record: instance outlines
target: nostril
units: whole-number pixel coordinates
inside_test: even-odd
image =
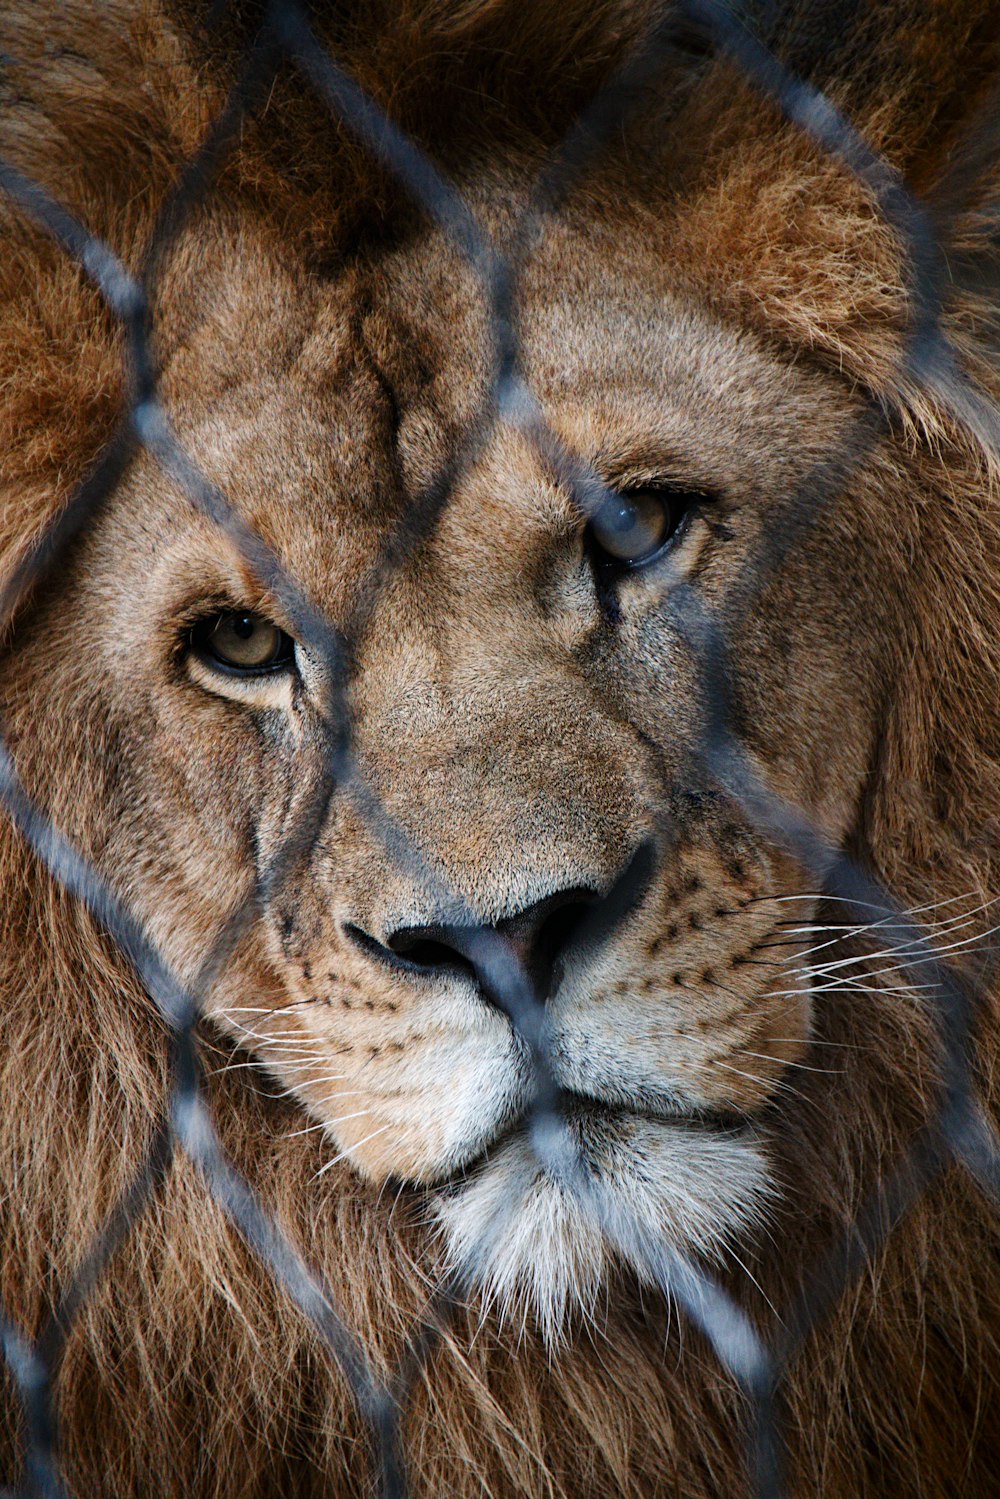
[[[574,887],[548,896],[521,913],[498,924],[496,931],[509,941],[533,984],[539,998],[546,999],[551,992],[558,964],[584,928],[588,911],[599,899],[599,892],[585,887]]]
[[[590,900],[580,900],[574,899],[561,906],[547,917],[539,928],[535,943],[536,952],[539,958],[548,961],[552,967],[585,931],[587,916],[594,902]]]
[[[362,951],[379,962],[411,972],[427,974],[461,972],[476,977],[474,965],[459,949],[447,940],[448,929],[444,927],[419,927],[401,928],[391,934],[384,943],[353,923],[346,923],[343,931]]]
[[[475,966],[457,947],[447,940],[445,928],[438,927],[402,928],[391,935],[386,944],[387,949],[410,967],[428,973],[460,970],[475,977]]]
[[[397,956],[405,957],[409,962],[422,967],[437,967],[450,960],[454,955],[444,943],[404,933],[390,940],[389,947]]]

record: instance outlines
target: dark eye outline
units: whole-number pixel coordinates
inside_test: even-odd
[[[224,609],[198,620],[191,628],[188,637],[189,649],[211,670],[234,678],[245,679],[269,676],[295,667],[295,646],[292,638],[258,611],[249,609]],[[210,638],[222,620],[232,616],[254,617],[278,630],[278,641],[275,653],[270,660],[254,666],[233,664],[217,654],[209,644]]]
[[[656,563],[684,536],[691,517],[698,506],[711,502],[712,496],[705,492],[665,482],[656,482],[608,490],[613,499],[628,501],[630,494],[652,495],[660,500],[668,517],[668,527],[660,542],[647,553],[631,560],[618,557],[604,548],[595,531],[593,518],[587,522],[585,541],[593,565],[606,575],[622,575],[640,571]]]

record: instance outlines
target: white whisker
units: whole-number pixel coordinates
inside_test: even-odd
[[[353,1144],[326,1163],[316,1172],[313,1179],[317,1179],[349,1156],[350,1152],[358,1150],[375,1138],[395,1127],[391,1124],[386,1124],[373,1132],[362,1140]]]
[[[845,1069],[829,1069],[810,1066],[806,1064],[792,1060],[786,1060],[767,1054],[761,1054],[742,1049],[741,1055],[771,1062],[784,1067],[790,1067],[801,1070],[829,1075],[843,1075]]]
[[[308,1126],[302,1129],[283,1134],[280,1138],[287,1139],[293,1138],[323,1129],[331,1129],[343,1123],[366,1116],[371,1113],[369,1108],[354,1113],[338,1117]]]

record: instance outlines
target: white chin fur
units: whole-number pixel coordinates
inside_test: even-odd
[[[726,1245],[759,1222],[771,1192],[763,1151],[753,1139],[694,1129],[627,1114],[616,1118],[586,1117],[569,1121],[569,1130],[603,1210],[548,1174],[524,1132],[509,1138],[466,1179],[434,1195],[434,1213],[443,1230],[449,1264],[468,1289],[481,1295],[485,1308],[522,1325],[532,1318],[550,1347],[558,1346],[574,1313],[592,1317],[599,1292],[614,1265],[627,1263],[644,1283],[650,1282],[641,1247],[643,1240],[719,1261]],[[628,1237],[612,1245],[597,1218],[635,1226],[635,1252],[629,1254]]]

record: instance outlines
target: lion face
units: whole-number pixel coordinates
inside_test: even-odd
[[[351,749],[361,780],[343,783],[342,703],[330,671],[232,544],[143,456],[86,537],[71,568],[39,603],[18,652],[18,732],[51,741],[63,822],[115,884],[183,977],[195,981],[228,914],[253,895],[257,912],[207,993],[205,1014],[294,1094],[339,1159],[376,1184],[392,1178],[426,1187],[455,1263],[494,1296],[528,1295],[547,1324],[601,1282],[608,1255],[600,1232],[536,1163],[524,1129],[533,1071],[511,1019],[476,979],[461,933],[472,919],[497,929],[544,999],[551,1066],[584,1159],[625,1209],[678,1244],[709,1254],[749,1228],[774,1192],[767,1145],[810,1032],[810,994],[796,967],[818,891],[715,786],[700,757],[710,691],[671,603],[683,588],[727,628],[733,721],[752,764],[839,845],[852,834],[869,764],[888,648],[904,598],[886,590],[885,540],[864,499],[847,493],[788,544],[760,588],[747,587],[788,526],[788,509],[857,415],[847,386],[712,318],[638,215],[555,224],[523,277],[518,318],[524,375],[560,441],[626,500],[619,531],[585,515],[517,423],[484,420],[492,362],[483,293],[452,251],[428,231],[327,283],[288,263],[264,227],[200,224],[160,296],[164,402],[186,449],[276,553],[309,602],[348,638]],[[410,542],[405,523],[453,465],[452,496],[422,540]],[[69,776],[57,729],[69,706],[80,731]],[[611,924],[598,917],[626,886],[630,898]]]

